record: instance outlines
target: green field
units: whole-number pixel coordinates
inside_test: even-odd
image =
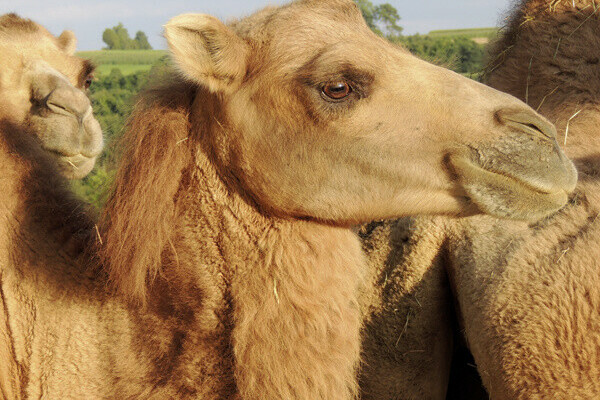
[[[153,65],[150,64],[101,64],[97,65],[96,72],[99,75],[105,75],[109,74],[114,69],[119,69],[123,75],[127,75],[139,72],[145,71],[149,71]]]
[[[96,51],[82,51],[77,53],[77,56],[92,60],[97,66],[97,71],[99,75],[109,74],[112,69],[116,68],[120,69],[123,74],[126,75],[141,71],[147,71],[163,57],[167,55],[167,52],[163,50],[100,50]]]
[[[486,38],[493,39],[497,37],[498,33],[498,28],[471,28],[469,29],[440,30],[429,31],[428,35],[433,37],[452,36],[462,36],[472,38]]]

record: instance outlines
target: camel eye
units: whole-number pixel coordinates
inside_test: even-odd
[[[84,88],[87,89],[90,87],[93,81],[93,75],[88,75],[85,80],[84,83]]]
[[[323,94],[330,99],[335,100],[341,100],[349,96],[352,91],[352,89],[347,82],[341,81],[336,82],[332,82],[325,85],[322,90]]]

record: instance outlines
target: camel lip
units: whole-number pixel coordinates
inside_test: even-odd
[[[58,156],[56,160],[58,165],[65,177],[69,179],[80,179],[84,177],[89,174],[95,165],[95,161],[96,157],[88,157],[81,154],[73,156]]]
[[[60,159],[68,159],[72,162],[79,162],[87,160],[96,158],[101,152],[101,150],[87,153],[88,152],[69,153],[62,151],[50,148],[44,147],[42,146],[43,149],[54,156]]]
[[[563,187],[552,190],[548,189],[546,185],[539,184],[534,180],[523,177],[516,176],[506,172],[485,168],[477,164],[467,157],[460,157],[462,161],[456,172],[460,175],[460,170],[467,167],[477,174],[491,174],[502,178],[507,179],[523,188],[535,193],[543,195],[552,196],[563,193],[567,195],[573,192],[575,188],[575,184],[569,187]],[[452,164],[457,167],[456,159]]]

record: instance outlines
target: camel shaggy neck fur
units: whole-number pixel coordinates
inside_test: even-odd
[[[22,189],[29,165],[36,166],[35,158],[11,157],[10,148],[3,154],[15,174],[6,174],[14,201],[2,210],[3,227],[2,291],[20,392],[25,398],[137,398],[350,399],[356,396],[360,341],[359,285],[366,268],[358,239],[348,227],[353,223],[414,213],[471,214],[486,210],[497,215],[543,215],[563,205],[576,180],[572,165],[555,145],[553,127],[522,102],[415,58],[372,34],[355,4],[348,0],[302,0],[283,7],[267,9],[228,26],[205,14],[185,14],[168,21],[165,34],[179,74],[161,78],[164,83],[142,93],[124,135],[122,159],[111,196],[96,226],[59,184],[48,186],[42,178],[36,185],[64,201],[58,216],[71,216],[60,230],[42,216],[51,211],[39,196]],[[489,168],[486,159],[499,148],[514,149],[517,132],[547,157],[541,165],[538,159],[521,165],[504,158]]]

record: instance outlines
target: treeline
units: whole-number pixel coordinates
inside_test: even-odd
[[[402,29],[399,25],[400,17],[397,10],[388,3],[375,5],[370,0],[355,0],[360,9],[367,24],[375,33],[386,38],[392,42],[403,45],[412,53],[426,60],[446,67],[463,74],[476,75],[481,71],[485,51],[483,45],[477,43],[470,38],[459,36],[455,37],[447,36],[432,36],[422,35],[402,36]]]
[[[485,52],[485,46],[477,43],[470,38],[458,36],[456,37],[433,37],[419,34],[397,38],[396,42],[401,44],[405,47],[412,53],[426,60],[453,70],[463,74],[476,75],[480,73],[483,67]]]

